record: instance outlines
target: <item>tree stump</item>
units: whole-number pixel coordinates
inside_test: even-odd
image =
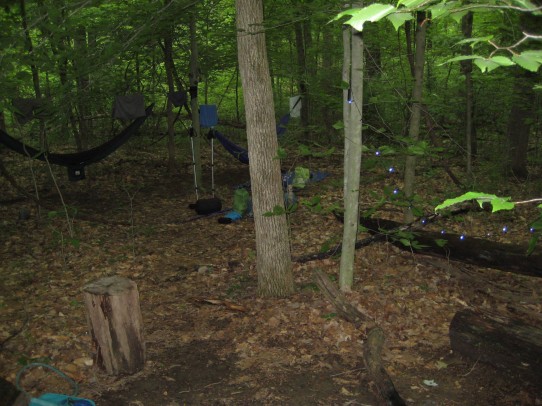
[[[92,336],[93,343],[96,348],[96,364],[110,375],[131,374],[143,369],[145,361],[145,347],[143,339],[143,325],[139,302],[139,296],[136,283],[126,278],[115,276],[100,279],[83,287],[85,304],[87,312],[87,318]]]

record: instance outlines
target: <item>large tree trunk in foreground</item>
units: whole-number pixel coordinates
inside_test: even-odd
[[[249,155],[257,256],[256,267],[258,275],[258,287],[260,295],[271,297],[281,297],[290,295],[294,290],[287,220],[284,211],[284,204],[280,166],[280,161],[276,159],[278,148],[271,81],[266,50],[262,0],[236,0],[236,7],[238,38],[238,53],[240,72],[244,93],[247,128],[247,140]],[[278,207],[284,213],[264,217],[265,212],[271,212]]]
[[[530,381],[534,384],[541,385],[542,381],[542,330],[538,327],[528,325],[520,321],[500,316],[499,317],[480,314],[469,310],[463,310],[456,313],[450,325],[450,334],[451,347],[454,351],[466,356],[473,360],[488,363],[504,371],[510,375],[517,375]]]

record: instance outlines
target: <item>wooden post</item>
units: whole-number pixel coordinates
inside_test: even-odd
[[[88,323],[97,354],[96,364],[110,375],[131,374],[143,369],[145,361],[145,347],[143,339],[143,325],[139,302],[139,296],[136,283],[124,277],[114,276],[100,279],[87,285],[83,288]]]

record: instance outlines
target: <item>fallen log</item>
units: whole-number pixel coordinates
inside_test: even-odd
[[[526,324],[519,320],[506,317],[476,313],[470,310],[463,310],[456,313],[450,324],[449,331],[450,340],[453,351],[461,354],[475,361],[479,361],[490,364],[497,368],[505,371],[510,375],[517,375],[535,385],[542,385],[542,330],[538,327]]]
[[[324,294],[335,306],[341,317],[350,322],[359,330],[365,329],[366,333],[360,332],[366,340],[363,352],[363,358],[368,374],[378,391],[378,397],[382,399],[386,405],[395,406],[402,406],[407,405],[396,390],[392,381],[384,368],[381,356],[382,349],[385,339],[384,332],[369,316],[364,314],[346,300],[344,296],[329,279],[325,273],[320,270],[316,270],[314,274],[316,283]]]
[[[496,269],[529,276],[542,277],[542,254],[526,255],[527,247],[502,243],[474,237],[463,237],[459,234],[449,233],[443,234],[412,227],[410,231],[416,232],[415,241],[423,247],[415,250],[415,252],[484,267]],[[404,250],[412,251],[412,247],[404,245],[392,232],[401,228],[401,224],[390,220],[369,219],[362,222],[363,226],[376,236],[386,236],[387,241]],[[443,240],[447,242],[443,245],[439,243]]]

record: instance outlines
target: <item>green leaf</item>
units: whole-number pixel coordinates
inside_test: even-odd
[[[422,4],[426,3],[428,1],[424,0],[399,0],[397,4],[397,8],[398,7],[401,5],[402,5],[407,8],[416,8]]]
[[[503,210],[510,210],[514,208],[515,204],[509,201],[512,197],[500,197],[496,196],[496,195],[478,192],[468,192],[455,198],[445,200],[443,203],[435,207],[435,213],[443,209],[451,206],[465,201],[476,200],[482,209],[484,203],[489,202],[492,206],[492,212]]]
[[[277,151],[277,158],[280,160],[285,160],[283,159],[287,158],[287,154],[286,150],[282,147],[279,147]]]
[[[397,12],[395,13],[389,14],[386,18],[392,23],[396,31],[398,31],[401,26],[407,21],[415,19],[414,18],[414,16],[410,13],[401,12]]]
[[[436,239],[435,242],[439,247],[444,247],[448,242],[447,240],[443,239]]]
[[[509,58],[504,56],[495,56],[490,58],[489,59],[497,63],[501,66],[512,66],[516,64]]]
[[[450,18],[452,18],[456,23],[460,23],[463,17],[466,15],[468,11],[466,10],[463,11],[453,12],[450,13]]]
[[[377,22],[397,9],[391,5],[376,3],[360,9],[353,9],[345,11],[337,15],[333,20],[337,20],[345,16],[351,16],[345,23],[352,26],[354,28],[359,31],[363,31],[363,26],[367,21],[372,22]]]
[[[347,81],[342,81],[341,84],[341,89],[344,90],[348,90],[350,87],[350,83],[346,82]]]
[[[497,68],[501,66],[497,63],[496,62],[489,59],[479,58],[481,59],[474,59],[474,64],[480,69],[482,73],[489,72],[490,72]]]
[[[534,58],[529,57],[529,55],[525,55],[525,53],[521,53],[523,54],[515,55],[511,58],[515,63],[524,69],[528,70],[528,71],[536,73],[541,64],[540,62],[539,62]]]
[[[337,121],[334,125],[333,123],[333,128],[337,130],[341,130],[345,128],[343,121]]]
[[[471,47],[481,42],[487,43],[489,41],[493,39],[493,35],[489,35],[489,36],[470,38],[466,38],[460,41],[456,42],[455,46],[456,45],[471,44]]]
[[[478,55],[460,55],[462,56],[455,57],[447,60],[439,65],[440,66],[450,63],[455,62],[468,60],[483,59],[485,59],[484,58]]]

